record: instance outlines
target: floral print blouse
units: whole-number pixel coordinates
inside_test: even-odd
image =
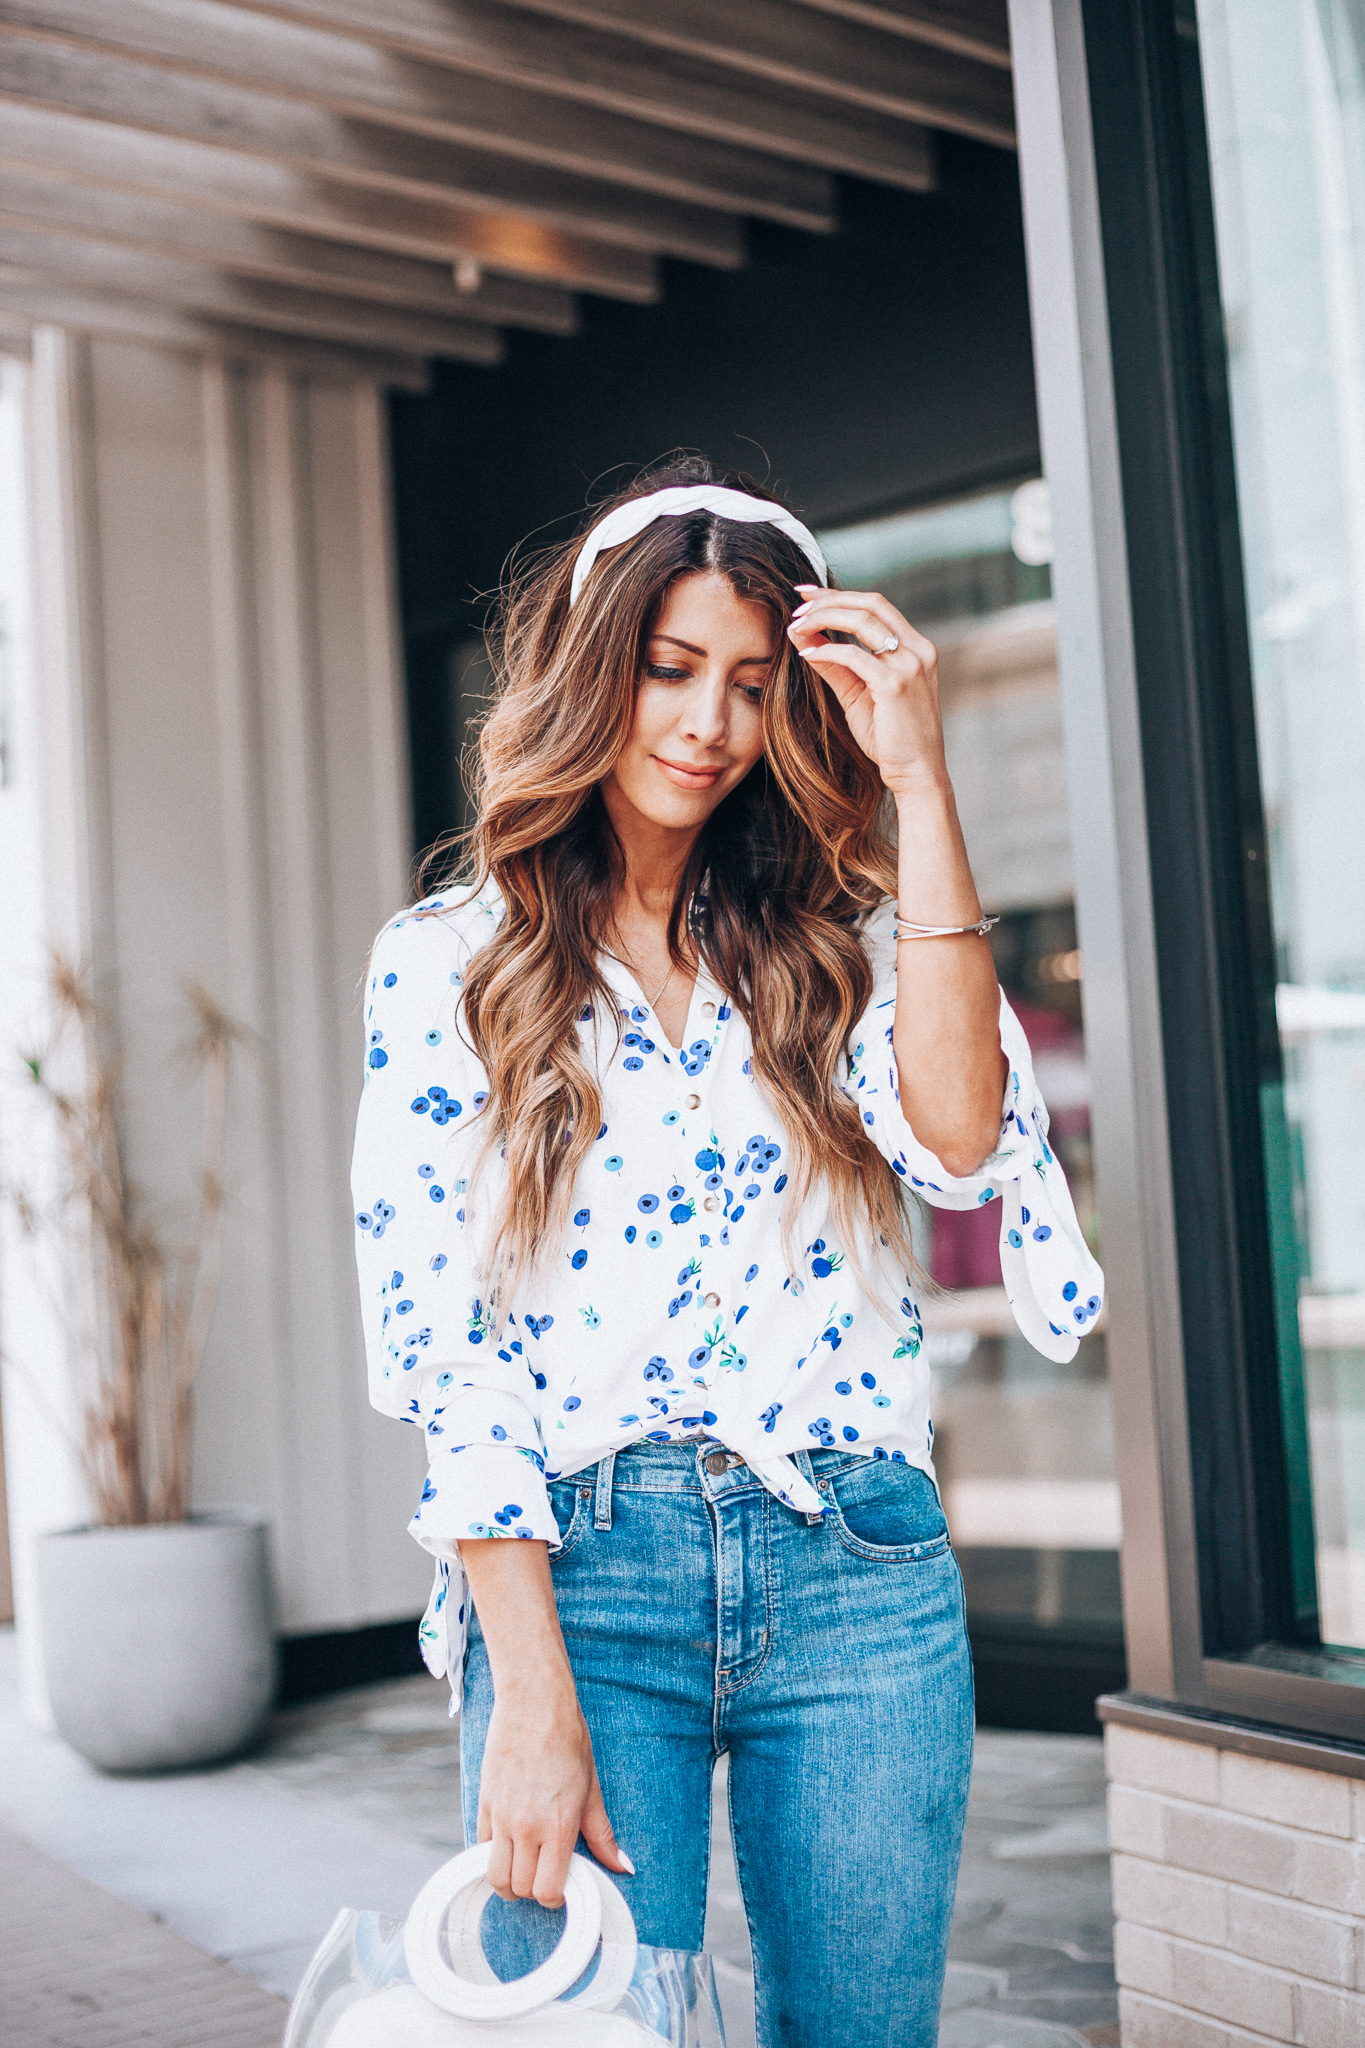
[[[394,919],[377,940],[367,983],[365,1077],[353,1163],[356,1244],[372,1403],[426,1433],[430,1469],[410,1532],[437,1560],[436,1584],[421,1628],[425,1661],[460,1694],[467,1603],[457,1544],[465,1537],[560,1541],[546,1486],[636,1442],[708,1437],[740,1454],[764,1484],[793,1509],[818,1515],[823,1504],[794,1455],[825,1447],[909,1462],[932,1474],[929,1376],[916,1288],[880,1254],[865,1289],[834,1229],[825,1183],[814,1184],[784,1251],[790,1148],[781,1116],[753,1077],[749,1029],[703,966],[695,984],[681,1051],[669,1043],[632,975],[609,955],[600,960],[618,1014],[584,1014],[585,1042],[596,1043],[603,1123],[573,1191],[567,1237],[495,1327],[479,1278],[479,1249],[498,1190],[495,1160],[480,1178],[476,1204],[467,1188],[488,1081],[462,1029],[461,983],[473,953],[495,930],[502,904],[493,890],[432,898]],[[1000,1040],[1009,1060],[998,1147],[974,1175],[951,1177],[902,1116],[891,1037],[896,989],[894,906],[888,901],[863,919],[874,984],[843,1078],[872,1139],[908,1188],[944,1209],[999,1202],[1002,1276],[1020,1331],[1046,1357],[1066,1361],[1101,1309],[1103,1280],[1077,1224],[1022,1030],[1002,995]]]

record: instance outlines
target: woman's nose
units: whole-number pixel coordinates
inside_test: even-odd
[[[684,710],[684,729],[687,736],[700,743],[715,744],[726,736],[726,695],[723,685],[704,683],[691,692]]]

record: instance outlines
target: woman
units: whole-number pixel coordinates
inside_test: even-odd
[[[461,1692],[466,1835],[493,1843],[489,1878],[501,1898],[557,1906],[577,1837],[622,1882],[644,1942],[690,1950],[702,1946],[713,1764],[728,1751],[731,1827],[754,1950],[760,2043],[924,2047],[934,2040],[971,1759],[972,1696],[961,1587],[933,1477],[929,1396],[908,1215],[909,1189],[946,1208],[1002,1202],[1001,1265],[1021,1330],[1051,1358],[1070,1357],[1102,1291],[1048,1140],[1025,1041],[999,991],[946,771],[933,648],[882,596],[831,590],[815,539],[785,508],[692,464],[644,479],[576,542],[542,556],[514,591],[500,634],[498,696],[482,732],[474,881],[429,898],[381,934],[368,979],[368,1067],[354,1164],[360,1271],[375,1405],[425,1429],[431,1470],[411,1531],[439,1562],[422,1636],[429,1664]],[[527,1967],[526,1904],[500,1958]]]

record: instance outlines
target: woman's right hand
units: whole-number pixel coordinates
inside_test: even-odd
[[[521,1671],[511,1685],[495,1685],[495,1701],[481,1763],[478,1840],[493,1843],[487,1882],[503,1899],[531,1898],[548,1907],[562,1906],[569,1865],[580,1831],[591,1853],[608,1869],[634,1875],[634,1866],[618,1847],[601,1795],[589,1734],[566,1662],[562,1673]]]
[[[592,1854],[609,1870],[634,1876],[634,1865],[618,1846],[604,1806],[587,1725],[579,1704],[560,1627],[545,1543],[481,1539],[461,1544],[461,1554],[489,1658],[495,1700],[482,1756],[477,1840],[493,1844],[487,1882],[503,1899],[532,1898],[551,1909],[562,1905],[570,1862],[580,1832]]]

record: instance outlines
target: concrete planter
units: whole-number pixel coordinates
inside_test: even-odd
[[[37,1538],[37,1568],[45,1671],[54,1718],[62,1738],[103,1771],[146,1772],[207,1764],[239,1753],[259,1733],[270,1707],[276,1677],[266,1523],[257,1514],[222,1512],[178,1524],[117,1528],[90,1527],[46,1534]]]

